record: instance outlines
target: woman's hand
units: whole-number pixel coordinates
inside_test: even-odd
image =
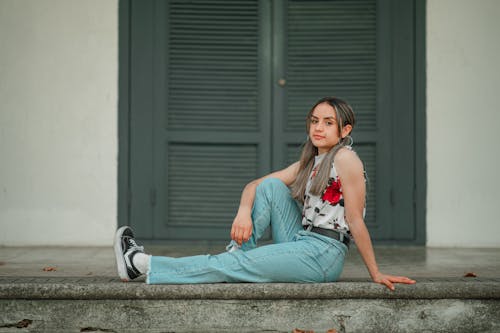
[[[237,242],[241,246],[243,242],[248,241],[252,233],[252,221],[251,216],[243,216],[237,215],[234,220],[232,225],[231,234],[231,239]]]
[[[387,275],[382,273],[378,273],[373,279],[374,282],[384,285],[391,290],[395,290],[393,283],[414,284],[416,283],[416,281],[404,276],[397,276]]]

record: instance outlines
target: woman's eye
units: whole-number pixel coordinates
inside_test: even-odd
[[[319,121],[315,119],[311,119],[311,123],[313,124],[317,124],[318,122]]]
[[[333,122],[326,122],[326,125],[331,126],[329,125],[333,125]]]

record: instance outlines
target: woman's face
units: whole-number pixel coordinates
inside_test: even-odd
[[[310,121],[309,134],[310,139],[313,145],[318,148],[318,155],[327,152],[338,143],[341,138],[338,127],[335,110],[331,105],[325,102],[316,106],[313,110]]]

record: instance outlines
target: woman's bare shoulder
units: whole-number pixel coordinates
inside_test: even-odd
[[[363,165],[361,160],[358,155],[354,150],[347,148],[341,148],[337,153],[334,159],[334,162],[337,169],[344,170],[355,171],[363,169]]]

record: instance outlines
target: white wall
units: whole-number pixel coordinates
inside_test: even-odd
[[[118,5],[116,0],[42,0],[0,0],[0,245],[110,245],[117,220],[117,137]]]
[[[427,171],[428,175],[427,192],[427,237],[429,246],[476,246],[481,247],[500,246],[500,105],[500,12],[500,0],[427,0]]]

